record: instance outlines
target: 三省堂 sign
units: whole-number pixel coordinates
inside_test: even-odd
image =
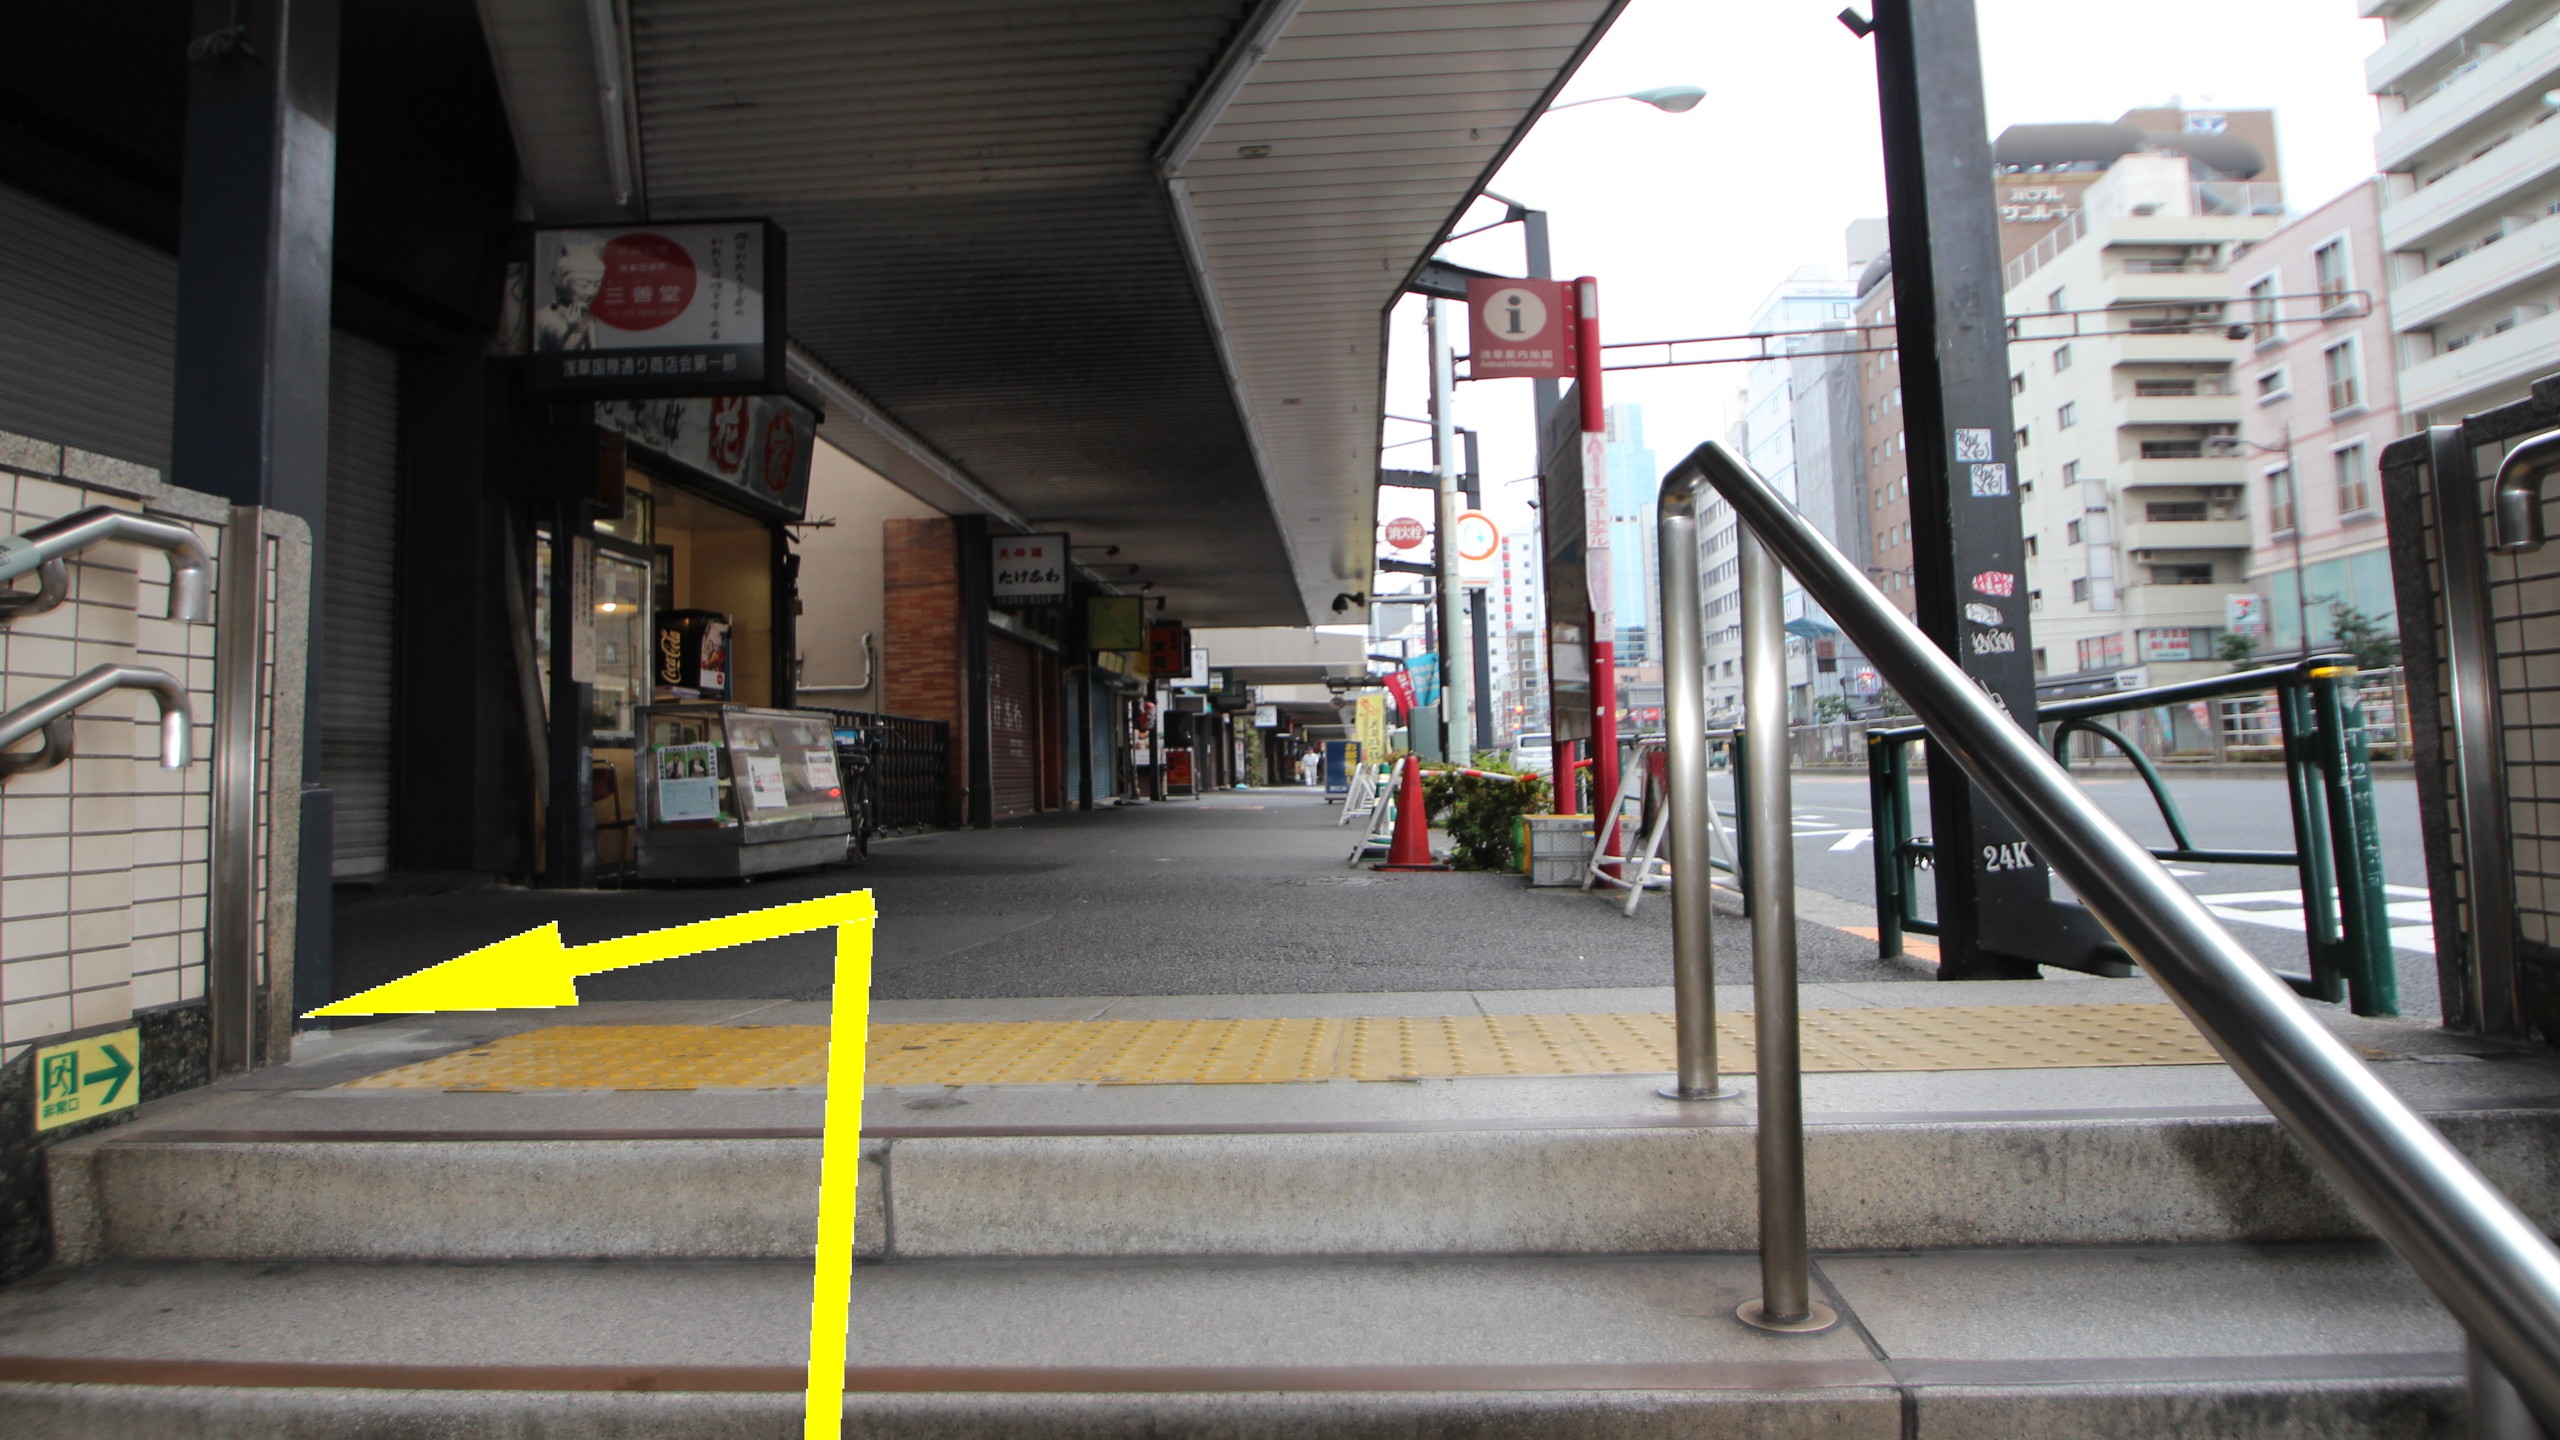
[[[991,583],[990,602],[999,606],[1062,604],[1068,599],[1069,536],[1063,533],[1034,534],[990,537]]]
[[[779,389],[782,376],[781,234],[769,221],[535,230],[527,280],[529,329],[526,383],[537,392],[619,396],[752,393]]]
[[[36,1101],[34,1127],[39,1132],[131,1108],[137,1104],[141,1087],[139,1065],[142,1052],[138,1027],[38,1049],[35,1056]]]

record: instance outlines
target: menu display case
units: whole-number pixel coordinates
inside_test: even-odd
[[[649,705],[639,710],[642,745],[636,767],[639,783],[637,874],[645,880],[734,877],[830,863],[844,858],[850,825],[836,763],[832,717],[822,713],[765,709],[708,701]]]

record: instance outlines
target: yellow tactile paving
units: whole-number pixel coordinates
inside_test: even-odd
[[[1124,1084],[1241,1084],[1455,1077],[1669,1073],[1674,1067],[1672,1020],[1666,1013],[1053,1022],[881,1023],[871,1028],[868,1083],[893,1086],[1067,1083]],[[2218,1057],[2173,1008],[2162,1003],[1820,1009],[1802,1015],[1802,1063],[1807,1072],[1918,1071],[2217,1063]],[[812,1086],[823,1083],[825,1030],[822,1026],[551,1026],[352,1082],[349,1087],[470,1091],[573,1089],[670,1090]],[[1718,1022],[1720,1068],[1747,1074],[1755,1065],[1750,1013],[1724,1012]]]

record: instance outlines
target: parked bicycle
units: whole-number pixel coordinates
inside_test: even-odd
[[[869,840],[880,831],[884,805],[882,791],[882,741],[872,732],[860,729],[837,729],[835,736],[840,783],[851,826],[847,847],[852,854],[867,861]]]

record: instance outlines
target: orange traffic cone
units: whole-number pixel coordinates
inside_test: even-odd
[[[1418,759],[1409,754],[1405,759],[1393,835],[1387,860],[1374,867],[1384,871],[1446,870],[1449,866],[1434,862],[1428,843],[1428,822]]]

